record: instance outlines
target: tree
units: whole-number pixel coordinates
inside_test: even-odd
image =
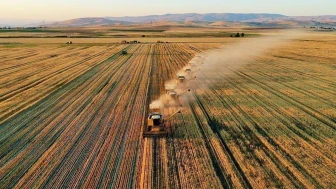
[[[240,34],[238,33],[234,36],[236,37],[240,37]]]
[[[241,37],[244,37],[246,35],[243,33],[242,32]]]
[[[230,35],[230,37],[233,37],[233,35]]]

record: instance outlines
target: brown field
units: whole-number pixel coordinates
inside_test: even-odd
[[[70,39],[56,38],[0,38],[0,188],[229,188],[336,188],[336,40],[335,33],[309,33],[303,37],[285,42],[245,59],[243,64],[239,64],[236,59],[221,59],[215,64],[210,60],[212,50],[224,49],[219,57],[226,56],[225,51],[236,44],[256,40],[252,39],[217,38],[213,37],[199,38],[138,38],[143,44],[118,44],[122,38],[73,38],[74,45],[63,44]],[[182,107],[168,106],[163,108],[164,115],[168,116],[181,107],[182,112],[166,123],[170,132],[167,138],[143,138],[142,133],[147,118],[149,105],[165,93],[165,83],[175,78],[177,73],[191,61],[204,56],[204,64],[198,64],[202,71],[195,73],[198,78],[182,85],[180,89],[190,88],[191,92],[181,98]],[[244,57],[249,50],[247,45],[235,57]],[[256,30],[261,35],[280,35],[276,30],[265,33]],[[157,40],[169,41],[171,43],[155,44]],[[121,55],[121,50],[128,50],[128,55]]]
[[[11,43],[38,44],[64,44],[68,41],[72,41],[75,44],[102,44],[119,43],[123,40],[131,41],[136,40],[140,41],[142,43],[155,43],[160,40],[161,41],[172,43],[224,43],[232,41],[236,41],[240,39],[222,38],[205,38],[201,37],[203,38],[144,38],[90,38],[0,38],[0,43]]]

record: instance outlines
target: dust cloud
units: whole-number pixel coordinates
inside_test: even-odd
[[[230,69],[227,69],[228,67],[236,69],[253,62],[260,56],[273,50],[293,40],[306,36],[307,34],[302,31],[295,31],[291,30],[289,31],[283,32],[264,37],[250,38],[239,38],[235,43],[223,46],[217,49],[204,52],[197,55],[184,67],[176,73],[176,76],[185,76],[186,80],[181,83],[177,83],[175,78],[165,83],[166,89],[174,89],[179,95],[189,88],[193,90],[201,89],[205,89],[207,88],[219,79],[230,75],[231,73]],[[169,106],[176,106],[180,104],[179,102],[175,102],[172,98],[167,100],[167,95],[164,94],[157,100],[150,104],[150,108],[161,108]],[[185,102],[186,98],[181,97],[181,101]],[[191,69],[191,72],[186,72],[186,69]],[[174,102],[175,103],[170,104],[166,102]]]
[[[197,78],[189,83],[193,88],[203,88],[208,86],[212,84],[217,79],[228,76],[232,73],[228,67],[232,68],[237,69],[255,61],[259,57],[262,55],[277,49],[279,47],[293,40],[298,39],[307,35],[304,31],[297,31],[289,30],[291,31],[282,32],[275,35],[263,37],[239,39],[238,38],[239,42],[230,45],[226,45],[219,48],[220,49],[211,50],[196,56],[195,58],[191,60],[189,64],[193,70],[200,69],[199,73],[196,74]],[[210,77],[215,80],[206,79]]]
[[[151,109],[162,109],[164,106],[164,100],[163,102],[162,97],[160,97],[160,98],[152,102],[151,101],[150,108]]]

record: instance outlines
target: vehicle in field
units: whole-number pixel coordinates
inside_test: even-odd
[[[190,68],[186,68],[185,71],[186,72],[191,72],[191,69]]]
[[[182,83],[186,80],[185,76],[180,75],[178,76],[177,77],[176,83],[179,84],[177,83]]]
[[[170,119],[181,112],[181,110],[180,109],[171,115],[167,118],[164,118],[161,112],[161,109],[159,108],[154,108],[149,110],[150,113],[147,120],[147,124],[143,132],[143,137],[148,137],[152,138],[161,137],[167,137],[168,133],[166,126],[166,121]]]

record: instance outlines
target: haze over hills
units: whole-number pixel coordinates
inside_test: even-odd
[[[182,24],[186,24],[194,23],[205,26],[227,26],[224,24],[217,24],[220,22],[229,22],[244,23],[241,25],[248,26],[273,27],[279,26],[282,27],[287,26],[291,27],[308,26],[327,26],[336,27],[336,15],[318,16],[288,16],[280,14],[258,13],[209,13],[205,14],[189,13],[184,14],[169,14],[159,15],[137,16],[115,17],[94,17],[80,18],[63,21],[53,22],[49,22],[44,26],[53,27],[76,27],[95,26],[118,25],[124,25],[148,23],[165,23],[173,22]],[[5,26],[15,26],[15,24],[8,24],[8,21],[6,22],[0,20],[0,25]],[[26,25],[35,25],[31,23],[26,23]],[[19,26],[24,25],[21,21]],[[41,21],[38,25],[42,25]]]
[[[117,25],[124,24],[122,25],[128,24],[132,24],[132,22],[124,21],[116,21],[111,19],[103,18],[95,18],[91,17],[89,18],[83,18],[73,19],[65,21],[57,22],[50,24],[51,26],[58,27],[65,27],[69,26],[73,27],[90,26],[94,26],[111,25]]]
[[[50,26],[68,26],[72,27],[81,26],[106,25],[124,25],[129,24],[154,23],[163,22],[200,23],[212,26],[217,24],[213,23],[222,22],[242,22],[246,25],[255,26],[282,26],[293,26],[291,27],[300,26],[336,26],[336,15],[322,16],[298,16],[294,17],[278,14],[271,14],[265,13],[261,14],[257,13],[209,13],[205,14],[189,13],[184,14],[169,14],[159,15],[137,16],[116,17],[94,18],[84,18],[74,19],[66,21],[60,22],[56,22]]]
[[[211,13],[203,14],[191,13],[187,13],[185,14],[176,14],[154,15],[143,16],[131,17],[108,17],[109,19],[123,21],[142,23],[154,22],[163,21],[194,21],[198,22],[203,21],[207,22],[226,21],[240,22],[247,21],[254,21],[260,19],[274,19],[285,18],[286,16],[279,14],[256,14],[234,13]]]

